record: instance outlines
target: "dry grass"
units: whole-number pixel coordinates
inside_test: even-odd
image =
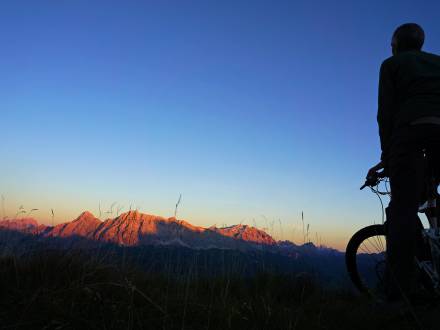
[[[19,257],[5,256],[0,259],[0,329],[351,329],[415,329],[415,324],[397,312],[389,313],[375,307],[369,302],[349,293],[338,291],[325,291],[309,274],[260,274],[250,277],[234,275],[229,276],[207,277],[194,276],[194,268],[189,265],[179,277],[173,276],[168,272],[156,273],[138,269],[134,264],[124,261],[110,261],[79,251],[42,251]]]

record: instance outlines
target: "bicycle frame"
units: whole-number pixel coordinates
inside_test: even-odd
[[[425,185],[426,189],[425,202],[420,205],[418,212],[425,214],[430,227],[422,229],[422,235],[424,242],[429,248],[431,255],[431,260],[420,260],[416,257],[416,263],[421,271],[425,273],[429,278],[436,293],[440,295],[440,220],[440,196],[438,192],[439,182],[438,177],[435,173],[434,168],[435,164],[431,160],[429,154],[425,148],[424,152],[425,164],[425,168],[427,175]]]
[[[438,218],[439,210],[437,201],[439,196],[436,189],[430,189],[432,192],[426,202],[420,206],[419,213],[424,213],[428,220],[429,228],[421,230],[425,242],[430,248],[432,260],[416,260],[417,263],[421,271],[426,273],[429,277],[433,285],[434,290],[438,293],[440,293],[440,276],[439,278],[440,270],[440,229],[438,225]]]
[[[423,244],[417,252],[414,260],[420,271],[420,280],[427,290],[440,297],[440,195],[438,191],[440,180],[440,155],[431,153],[431,149],[438,153],[439,148],[437,146],[435,149],[429,148],[423,150],[425,162],[425,169],[424,189],[420,206],[418,212],[425,214],[429,224],[425,227],[420,220],[420,228]],[[350,278],[355,286],[363,293],[370,293],[372,288],[364,280],[362,274],[365,270],[359,272],[358,261],[358,256],[362,256],[363,253],[358,253],[359,248],[372,237],[386,237],[386,221],[381,224],[374,224],[363,228],[357,231],[350,239],[347,245],[345,257],[346,265]],[[382,181],[386,183],[387,172],[383,171],[381,172],[369,173],[364,184],[360,189],[368,187],[378,196],[381,203],[383,215],[388,213],[383,208],[383,202],[381,196],[391,194],[387,187],[386,191],[379,191],[379,185]],[[372,254],[367,248],[366,255],[381,255],[386,254],[386,248]],[[377,264],[377,260],[373,260],[373,264]]]

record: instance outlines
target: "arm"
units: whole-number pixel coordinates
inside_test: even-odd
[[[389,68],[389,62],[384,61],[381,66],[380,71],[378,101],[378,107],[377,120],[379,127],[379,133],[382,153],[381,154],[381,161],[368,171],[367,178],[374,175],[378,171],[385,168],[387,153],[392,132],[392,122],[395,93],[392,79]]]
[[[380,71],[379,83],[378,104],[378,108],[377,119],[379,127],[379,132],[382,152],[381,156],[381,160],[384,161],[386,160],[393,126],[392,120],[394,111],[394,104],[395,94],[394,85],[390,71],[389,66],[390,62],[384,61],[381,66]]]

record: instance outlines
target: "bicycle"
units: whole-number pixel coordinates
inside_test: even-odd
[[[382,224],[374,224],[361,229],[354,234],[349,241],[346,249],[345,260],[349,276],[356,288],[363,294],[375,297],[383,286],[385,270],[386,242],[386,221],[384,221],[384,210],[381,195],[391,195],[387,188],[385,192],[379,190],[379,183],[386,181],[386,176],[383,171],[367,178],[361,189],[368,187],[379,196],[382,206]],[[421,220],[419,224],[423,239],[422,246],[415,257],[415,262],[419,270],[419,280],[425,289],[434,296],[440,296],[440,203],[440,196],[438,192],[440,181],[440,174],[437,168],[438,161],[433,159],[430,149],[423,149],[426,174],[424,193],[419,209],[419,213],[425,213],[428,224],[426,229]]]

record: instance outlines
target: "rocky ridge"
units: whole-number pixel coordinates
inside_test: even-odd
[[[28,218],[0,221],[0,229],[8,229],[28,233],[39,236],[65,238],[73,237],[87,239],[92,241],[107,242],[125,246],[156,245],[179,245],[194,248],[214,248],[243,249],[269,247],[277,246],[277,242],[268,234],[262,230],[246,225],[237,225],[225,227],[211,227],[207,228],[193,225],[183,220],[179,220],[173,217],[168,218],[142,213],[138,211],[131,211],[123,213],[119,216],[102,221],[96,217],[89,211],[85,211],[72,221],[51,226],[42,225],[32,218]]]

